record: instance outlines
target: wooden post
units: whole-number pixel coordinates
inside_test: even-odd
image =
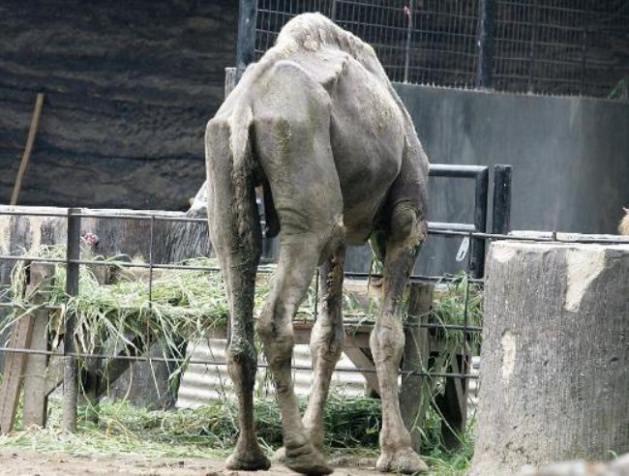
[[[405,329],[405,346],[402,365],[402,372],[415,372],[410,374],[403,373],[399,399],[400,399],[400,408],[404,422],[411,434],[413,449],[420,451],[421,435],[420,431],[426,411],[430,403],[431,384],[427,379],[416,372],[426,371],[428,367],[428,361],[430,354],[428,329],[420,327],[421,323],[427,322],[433,299],[434,284],[424,283],[413,283],[409,285],[408,312],[408,318]]]
[[[44,97],[44,93],[37,93],[35,106],[30,126],[26,144],[24,152],[22,156],[16,179],[11,198],[10,205],[16,205],[18,200],[19,194],[21,190],[22,182],[24,176],[26,172],[31,155],[39,124],[41,113],[43,107]]]
[[[48,356],[41,354],[32,354],[27,356],[24,374],[24,414],[23,418],[25,427],[34,426],[44,427],[46,423],[47,405],[47,368]],[[30,291],[36,293],[33,297],[32,304],[43,304],[46,300],[45,289],[54,274],[54,266],[49,264],[33,263],[30,268]],[[48,350],[48,318],[49,314],[47,309],[41,308],[33,312],[33,327],[30,345],[30,349],[44,351]]]
[[[9,352],[5,359],[3,380],[0,389],[0,434],[7,434],[12,430],[15,419],[19,397],[22,386],[24,369],[26,362],[27,355],[24,353],[19,353]],[[8,347],[16,349],[29,349],[33,325],[33,318],[32,314],[28,314],[20,319],[13,327]]]
[[[0,434],[6,434],[12,430],[22,386],[24,385],[24,422],[26,426],[33,424],[43,426],[45,422],[46,408],[46,355],[29,354],[25,353],[9,353],[6,359],[3,384],[0,390]],[[14,325],[11,335],[9,347],[21,349],[47,350],[47,310],[39,309],[23,317]],[[53,275],[54,268],[49,265],[35,264],[29,264],[29,281],[27,285],[27,297],[34,293],[33,304],[43,303],[44,297],[36,291]]]

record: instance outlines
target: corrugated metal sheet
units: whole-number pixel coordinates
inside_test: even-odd
[[[474,415],[476,411],[478,404],[479,380],[476,378],[468,380],[468,403],[467,410],[468,418]],[[470,371],[470,375],[479,376],[480,368],[480,356],[472,356],[472,363]]]
[[[177,408],[195,408],[219,400],[236,398],[226,367],[198,364],[190,364],[183,375],[178,397]],[[225,362],[226,339],[210,339],[203,341],[199,341],[189,346],[188,351],[191,360],[203,360]],[[361,396],[365,394],[366,383],[363,375],[358,372],[334,372],[332,384],[335,391],[344,395],[353,396]],[[307,370],[294,370],[293,375],[297,396],[305,397],[309,395],[312,378],[312,372]],[[262,368],[258,370],[257,378],[256,395],[261,396],[273,395],[273,390],[266,369]],[[294,365],[304,367],[312,366],[309,345],[296,345],[294,351]],[[473,414],[477,406],[478,379],[470,379],[468,383],[469,392],[468,413]],[[342,368],[356,368],[344,354],[337,365]],[[478,376],[480,364],[480,357],[473,357],[471,373]],[[263,357],[260,355],[260,362],[264,363]]]
[[[228,398],[236,398],[233,389],[226,367],[198,364],[190,364],[183,375],[178,396],[177,407],[184,408],[195,408],[213,401]],[[203,360],[225,362],[226,339],[210,339],[205,341],[199,341],[189,346],[188,354],[191,360]],[[334,372],[332,379],[332,384],[335,392],[350,396],[361,396],[365,394],[365,380],[359,372]],[[295,370],[293,374],[295,390],[298,396],[305,397],[309,395],[312,378],[312,372],[308,370]],[[309,345],[296,345],[294,351],[294,366],[307,367],[312,366]],[[272,395],[273,390],[265,368],[260,368],[257,376],[258,384],[256,389],[257,395]],[[338,366],[345,368],[353,368],[353,364],[344,354],[339,361]],[[264,364],[264,359],[260,355],[260,362]]]

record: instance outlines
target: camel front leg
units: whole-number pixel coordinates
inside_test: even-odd
[[[390,228],[386,241],[382,309],[370,338],[370,344],[376,367],[382,404],[382,427],[380,435],[381,454],[377,463],[377,470],[384,472],[398,472],[410,474],[429,470],[427,466],[411,447],[411,437],[402,420],[399,403],[398,390],[398,375],[405,342],[400,309],[403,293],[424,235],[424,224],[419,222],[416,211],[404,203],[399,203],[393,211]]]

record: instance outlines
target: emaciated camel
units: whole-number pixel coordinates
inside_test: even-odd
[[[382,308],[370,339],[378,377],[383,413],[378,470],[411,473],[428,469],[411,447],[410,435],[402,422],[398,400],[398,371],[404,344],[400,307],[402,294],[426,231],[426,206],[428,162],[408,114],[371,47],[320,14],[303,14],[290,21],[282,30],[274,47],[245,71],[244,76],[208,124],[205,137],[208,184],[208,211],[211,241],[223,271],[230,302],[230,340],[228,346],[228,370],[238,394],[240,434],[235,451],[228,459],[228,469],[261,470],[270,465],[257,443],[253,407],[253,392],[257,362],[254,335],[253,305],[254,282],[261,251],[261,234],[254,187],[263,185],[269,234],[279,233],[280,252],[272,289],[256,325],[271,370],[282,417],[285,465],[303,474],[327,474],[332,471],[320,452],[323,441],[322,414],[335,364],[341,353],[344,335],[341,311],[344,252],[346,245],[364,244],[371,236],[384,261]],[[306,413],[301,419],[291,377],[291,360],[294,343],[292,319],[308,288],[316,267],[320,265],[321,313],[312,330],[313,382]]]

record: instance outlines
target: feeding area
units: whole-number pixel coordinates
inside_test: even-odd
[[[145,262],[136,263],[97,256],[85,236],[81,240],[81,259],[89,263],[78,265],[78,294],[67,295],[66,247],[50,245],[27,251],[27,260],[20,260],[12,267],[11,286],[3,291],[3,301],[10,301],[12,310],[3,321],[3,334],[27,324],[45,337],[44,353],[20,354],[29,366],[35,358],[44,363],[44,376],[39,383],[25,382],[24,392],[18,399],[11,433],[2,437],[3,446],[75,454],[112,454],[141,452],[152,457],[223,457],[235,443],[238,434],[236,405],[232,393],[192,409],[151,409],[138,407],[123,397],[115,398],[108,392],[122,372],[120,366],[145,357],[149,366],[168,363],[167,382],[156,382],[165,375],[154,373],[152,385],[175,394],[191,364],[224,373],[225,362],[198,363],[185,348],[213,336],[225,338],[228,307],[224,284],[215,259],[206,258],[190,259],[176,265],[179,269],[144,269]],[[377,452],[381,413],[379,401],[363,378],[362,395],[346,396],[342,377],[332,391],[325,411],[326,445],[343,465],[369,465]],[[446,375],[456,364],[463,343],[460,332],[450,332],[447,325],[479,327],[481,323],[481,288],[462,274],[440,282],[426,315],[420,317],[429,327],[423,332],[431,339],[434,353],[422,371]],[[421,381],[424,402],[414,417],[421,426],[420,441],[425,454],[442,471],[457,474],[466,469],[471,453],[470,437],[474,419],[470,417],[462,432],[448,428],[447,406],[436,403],[445,393],[444,377]],[[67,397],[62,388],[51,390],[50,378],[62,380],[56,368],[69,353],[62,351],[68,316],[74,316],[76,362],[81,376],[77,399],[76,436],[63,436],[63,400]],[[371,280],[349,282],[343,304],[349,338],[357,339],[373,326],[381,284],[376,272]],[[267,372],[263,367],[256,392],[255,410],[263,446],[270,452],[281,446],[282,436],[279,413]],[[317,288],[314,282],[294,319],[297,327],[306,330],[316,317]],[[262,306],[274,277],[275,265],[260,267],[255,295],[256,307]],[[44,405],[39,428],[33,426],[32,400]],[[447,449],[454,434],[460,451],[452,453]],[[466,344],[477,353],[479,341],[477,336]],[[360,376],[360,371],[354,366],[343,369]],[[160,351],[150,353],[152,342]],[[133,386],[132,376],[124,385]],[[449,441],[444,442],[444,427]]]

